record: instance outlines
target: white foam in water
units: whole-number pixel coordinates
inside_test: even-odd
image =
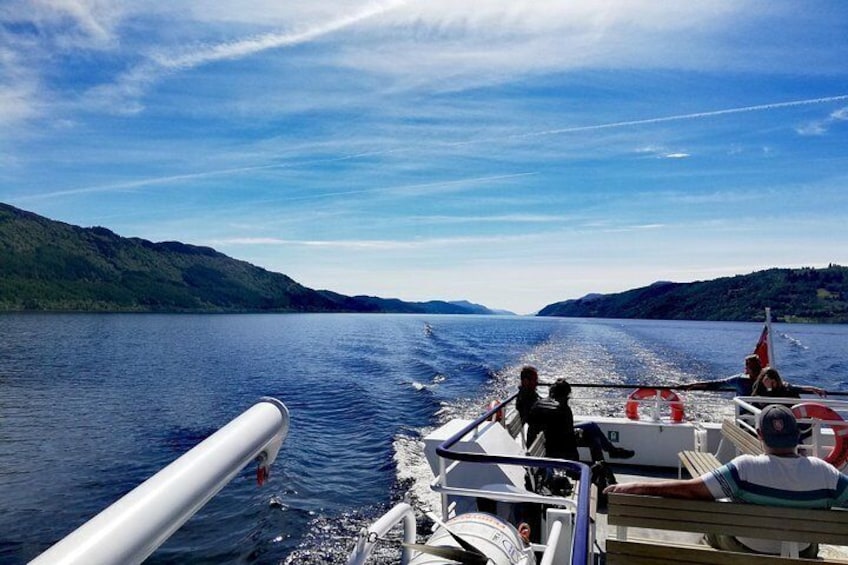
[[[424,454],[424,445],[422,441],[406,436],[397,436],[393,442],[394,452],[394,459],[397,466],[397,473],[399,481],[404,482],[409,481],[411,485],[408,493],[411,505],[417,509],[426,508],[436,510],[440,509],[440,500],[438,494],[430,489],[430,483],[434,477]],[[430,431],[424,430],[421,437]]]

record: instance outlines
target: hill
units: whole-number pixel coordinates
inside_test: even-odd
[[[103,227],[84,228],[56,221],[0,203],[0,311],[221,312],[380,312],[476,314],[493,313],[484,307],[437,301],[418,303],[372,297],[350,297],[329,291],[318,291],[302,286],[289,277],[229,257],[213,249],[176,242],[154,243],[143,239],[122,237]]]
[[[688,283],[658,282],[649,286],[615,294],[594,294],[578,299],[554,303],[540,310],[539,316],[626,318],[685,320],[757,321],[764,319],[764,307],[770,306],[774,321],[830,323],[848,323],[848,267],[832,265],[826,268],[770,269],[745,275]]]

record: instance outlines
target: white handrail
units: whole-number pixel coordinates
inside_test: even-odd
[[[551,529],[546,542],[547,546],[544,551],[540,565],[554,565],[555,554],[557,549],[562,530],[562,521],[558,520],[552,524]]]
[[[258,458],[264,471],[273,460],[289,430],[289,413],[285,405],[277,399],[264,396],[259,402],[215,433],[81,526],[31,562],[35,564],[124,564],[141,563],[217,493],[250,462]]]
[[[361,531],[355,547],[348,560],[347,565],[363,565],[371,555],[378,539],[383,537],[397,524],[403,522],[403,543],[414,544],[417,536],[415,515],[411,506],[406,503],[399,503],[368,528]],[[401,565],[407,565],[411,559],[412,551],[409,547],[404,547],[402,552]]]

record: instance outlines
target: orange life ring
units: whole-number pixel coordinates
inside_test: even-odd
[[[838,424],[845,421],[836,411],[825,405],[812,402],[806,402],[792,406],[792,410],[797,418],[813,418],[821,420],[829,424],[833,430],[834,434],[834,445],[830,452],[824,459],[833,466],[839,469],[843,466],[848,458],[848,424]]]
[[[626,417],[632,420],[639,420],[638,407],[639,401],[656,398],[658,392],[662,400],[669,403],[671,408],[671,421],[678,424],[684,420],[684,408],[683,403],[675,392],[669,389],[658,390],[653,388],[640,388],[629,395],[625,409]]]
[[[503,422],[503,409],[501,408],[495,412],[487,418],[488,421],[499,422]],[[493,400],[486,405],[486,412],[492,410],[501,403],[497,400]]]

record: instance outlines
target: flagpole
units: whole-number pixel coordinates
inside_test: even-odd
[[[774,338],[771,329],[771,314],[770,307],[765,307],[765,314],[766,318],[765,322],[768,334],[767,348],[768,348],[769,363],[772,368],[777,368],[776,361],[773,350],[773,344]]]

